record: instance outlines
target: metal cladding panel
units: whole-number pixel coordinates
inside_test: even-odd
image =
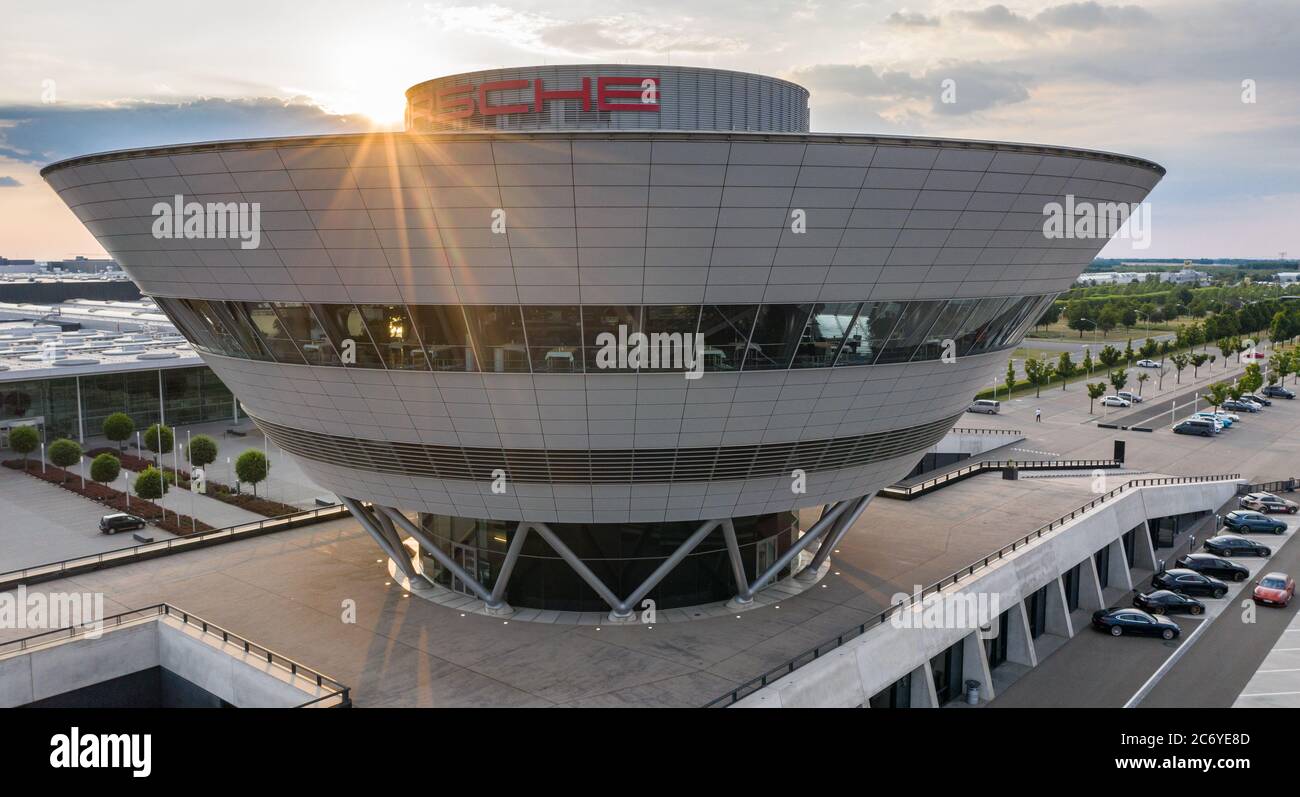
[[[408,90],[407,129],[413,132],[462,131],[614,130],[699,130],[765,132],[806,132],[809,127],[808,91],[795,84],[766,76],[722,70],[661,66],[617,65],[572,65],[499,69],[453,75],[421,83]],[[597,106],[598,79],[602,77],[657,81],[658,111],[600,111]],[[528,105],[529,111],[516,113],[485,113],[477,91],[458,95],[472,104],[472,114],[452,119],[446,112],[470,108],[466,105],[449,105],[440,93],[454,87],[472,87],[517,81],[527,82],[525,87],[490,91],[488,98],[491,107]],[[580,90],[586,78],[591,109],[585,111],[583,102],[576,99],[551,99],[536,107],[536,81],[541,80],[547,93]],[[620,98],[619,104],[635,104],[641,100]],[[624,91],[633,87],[621,84],[614,88]]]

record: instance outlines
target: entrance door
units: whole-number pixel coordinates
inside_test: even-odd
[[[756,551],[755,572],[754,577],[757,578],[767,571],[775,562],[777,557],[777,537],[769,537],[758,542],[756,546]]]
[[[477,549],[471,546],[458,543],[452,543],[452,560],[467,573],[476,577],[478,570]],[[472,591],[453,571],[452,576],[452,589],[457,592],[468,595],[473,595]]]

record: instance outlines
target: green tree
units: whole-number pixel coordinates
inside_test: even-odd
[[[134,490],[138,496],[147,500],[157,500],[162,498],[167,488],[167,482],[163,477],[162,472],[153,466],[149,466],[138,474],[134,483]]]
[[[204,467],[215,461],[218,454],[218,446],[215,440],[207,435],[196,435],[190,441],[186,453],[187,459],[191,466]]]
[[[1123,356],[1127,365],[1132,366],[1132,365],[1136,359],[1136,355],[1132,345],[1132,340],[1128,339]]]
[[[102,431],[106,439],[118,444],[119,450],[125,450],[125,443],[135,431],[135,423],[126,413],[116,412],[106,417],[102,425]]]
[[[1127,383],[1127,373],[1122,369],[1117,369],[1109,372],[1109,381],[1116,391],[1122,390]]]
[[[1160,351],[1160,347],[1158,343],[1151,338],[1147,338],[1145,342],[1141,346],[1139,350],[1140,356],[1145,359],[1153,359]]]
[[[1091,383],[1087,384],[1087,391],[1090,401],[1090,414],[1093,414],[1094,403],[1096,399],[1101,397],[1106,391],[1107,384],[1103,382]]]
[[[61,438],[52,442],[48,447],[47,452],[50,462],[66,471],[61,482],[66,482],[67,476],[66,469],[71,467],[80,461],[82,453],[81,446],[75,441],[65,438]]]
[[[1257,363],[1253,362],[1247,365],[1244,373],[1237,382],[1245,393],[1253,393],[1263,387],[1264,381],[1261,368]]]
[[[1214,407],[1216,412],[1228,397],[1229,391],[1229,386],[1225,383],[1219,382],[1208,386],[1208,392],[1205,396],[1206,400]]]
[[[1123,356],[1119,349],[1110,345],[1106,345],[1099,354],[1099,359],[1103,366],[1109,369],[1118,364]]]
[[[1197,378],[1199,369],[1202,366],[1209,360],[1209,356],[1202,352],[1190,355],[1191,364],[1194,369],[1194,378]]]
[[[252,485],[255,497],[256,496],[257,484],[267,478],[269,467],[268,461],[264,453],[257,449],[248,449],[239,455],[235,464],[235,471],[237,479],[241,482],[246,482]]]
[[[1104,333],[1108,333],[1121,324],[1122,320],[1122,315],[1119,309],[1113,303],[1109,303],[1100,311],[1097,321],[1098,326]]]
[[[175,444],[173,432],[169,427],[158,424],[153,424],[146,431],[144,435],[144,446],[156,455],[156,461],[161,462],[161,454],[172,451]]]
[[[1016,382],[1016,373],[1014,365],[1014,359],[1008,361],[1004,382],[1009,398],[1011,393],[1014,389]]]
[[[1069,380],[1077,371],[1077,366],[1074,364],[1068,351],[1063,351],[1059,354],[1056,368],[1056,372],[1061,376],[1062,390],[1064,391]]]
[[[121,471],[120,461],[110,453],[105,452],[95,457],[92,461],[90,468],[90,476],[93,481],[103,484],[108,484],[117,479]]]
[[[1138,385],[1138,392],[1139,398],[1142,394],[1143,386],[1145,382],[1149,380],[1150,376],[1147,372],[1144,371],[1137,374],[1136,378]]]
[[[37,449],[40,444],[39,434],[34,426],[27,425],[12,428],[9,434],[10,448],[17,453],[22,455],[25,469],[28,461],[28,455]]]
[[[1081,365],[1081,370],[1085,372],[1090,376],[1094,367],[1094,363],[1090,349],[1085,348],[1084,355]]]

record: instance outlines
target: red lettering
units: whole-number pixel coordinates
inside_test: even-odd
[[[489,93],[509,90],[524,89],[528,87],[530,81],[524,80],[513,80],[511,81],[501,81],[482,84],[479,88],[478,96],[480,113],[485,116],[494,115],[525,113],[530,109],[527,104],[521,104],[497,106],[490,105],[488,97]]]
[[[435,119],[441,121],[472,117],[476,108],[481,115],[489,116],[543,111],[547,102],[568,100],[581,102],[582,111],[592,111],[591,77],[582,77],[581,88],[547,91],[543,79],[502,81],[486,83],[476,86],[463,84],[439,88],[435,94]],[[660,110],[658,77],[621,77],[597,76],[596,81],[596,108],[601,111],[616,112],[656,112]],[[489,98],[490,93],[526,89],[531,86],[533,90],[532,104],[527,102],[508,105],[492,105]],[[623,99],[633,99],[637,102],[627,103],[614,102]]]
[[[608,77],[602,76],[597,78],[597,108],[601,111],[659,111],[658,92],[659,82],[657,78],[624,77]],[[628,99],[634,98],[640,101],[635,104],[613,103],[609,99]],[[653,103],[641,101],[646,90],[652,91],[650,95],[654,99]],[[636,86],[636,89],[614,89],[609,86]],[[652,84],[652,89],[645,86],[646,82]]]
[[[534,87],[534,111],[539,113],[543,110],[545,102],[549,100],[581,100],[583,111],[591,111],[591,93],[590,78],[584,77],[581,81],[581,88],[572,90],[545,91],[543,79],[536,79]]]
[[[439,89],[436,95],[438,111],[435,118],[442,119],[449,119],[466,118],[472,115],[474,107],[473,93],[476,88],[471,85],[458,85]]]

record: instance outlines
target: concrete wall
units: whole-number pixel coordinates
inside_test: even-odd
[[[952,594],[996,596],[1002,611],[1021,606],[1025,596],[1048,584],[1048,632],[1072,635],[1081,629],[1073,628],[1064,613],[1064,598],[1060,577],[1065,571],[1084,561],[1148,517],[1215,509],[1235,495],[1237,482],[1227,481],[1132,488],[945,591]],[[870,697],[957,641],[979,635],[971,628],[919,628],[900,628],[888,621],[740,701],[739,707],[850,707],[865,704]],[[1016,659],[1034,658],[1024,646],[1025,627],[1018,627],[1013,637]],[[1084,574],[1080,592],[1096,589],[1094,570]],[[1143,554],[1138,555],[1136,566],[1143,566]],[[919,606],[907,610],[919,614]]]
[[[1025,439],[1024,435],[994,434],[967,434],[955,432],[950,432],[941,441],[930,448],[926,453],[960,453],[973,456],[1021,441]]]
[[[325,693],[307,678],[293,676],[287,671],[199,629],[172,618],[163,617],[144,620],[124,626],[105,629],[102,637],[72,639],[0,658],[0,708],[15,707],[144,670],[160,666],[238,707],[293,707]]]

